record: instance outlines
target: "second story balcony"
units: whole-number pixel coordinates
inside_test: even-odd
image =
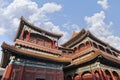
[[[27,41],[19,40],[21,39],[16,39],[15,44],[15,45],[19,45],[29,47],[35,49],[41,50],[42,51],[47,52],[58,55],[61,55],[63,53],[61,51],[55,48],[55,49],[43,46],[33,43]]]

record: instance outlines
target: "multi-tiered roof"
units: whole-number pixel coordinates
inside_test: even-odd
[[[89,63],[99,62],[103,64],[112,66],[116,67],[120,67],[120,51],[106,43],[107,42],[102,41],[94,36],[89,30],[85,31],[87,30],[83,29],[78,33],[74,33],[72,34],[76,36],[71,37],[68,41],[61,45],[62,46],[66,48],[69,48],[74,50],[74,53],[67,56],[68,58],[69,56],[72,60],[71,64],[66,67],[67,68],[78,66],[82,65],[86,63],[88,64]]]
[[[120,51],[106,43],[97,38],[89,31],[87,31],[83,29],[78,33],[74,33],[70,39],[66,42],[60,46],[58,46],[58,41],[62,34],[57,34],[50,32],[47,31],[38,27],[37,27],[30,23],[22,17],[21,18],[21,19],[19,27],[14,41],[15,41],[15,45],[12,45],[12,46],[4,42],[2,45],[3,52],[1,66],[4,67],[9,63],[9,59],[11,55],[19,56],[19,57],[23,58],[27,58],[35,60],[44,60],[61,63],[65,63],[69,64],[64,68],[68,68],[76,66],[89,62],[94,62],[99,61],[104,64],[112,65],[113,64],[118,67],[120,67],[118,64],[120,64],[120,60],[119,55],[120,57]],[[42,41],[38,38],[42,38],[44,39]],[[105,62],[109,62],[110,60],[111,64]],[[40,42],[44,41],[44,44]],[[23,34],[24,32],[24,36]]]
[[[6,67],[6,66],[9,62],[10,56],[17,56],[22,58],[26,58],[34,60],[43,60],[55,62],[62,63],[70,63],[70,59],[63,57],[61,57],[62,53],[62,51],[58,50],[58,42],[59,38],[63,35],[62,34],[58,34],[50,32],[35,26],[27,21],[27,20],[24,19],[24,17],[21,17],[20,25],[19,26],[15,39],[14,38],[15,43],[14,45],[10,45],[4,42],[3,43],[1,47],[2,47],[3,51],[1,65],[2,67]]]

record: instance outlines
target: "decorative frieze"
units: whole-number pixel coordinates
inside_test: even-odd
[[[17,58],[13,60],[11,64],[15,64],[23,66],[27,66],[36,67],[44,68],[53,69],[62,70],[63,67],[62,64],[56,64],[50,63],[46,62],[48,63],[44,62],[46,63],[42,62],[32,61],[18,58]]]

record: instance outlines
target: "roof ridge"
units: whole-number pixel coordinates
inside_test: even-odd
[[[117,49],[112,46],[108,43],[100,39],[91,33],[90,30],[87,30],[87,33],[101,42],[107,46],[108,46],[113,49],[119,52],[120,52],[120,50]]]
[[[16,35],[14,40],[14,42],[17,37],[18,37],[20,33],[20,29],[24,28],[23,27],[22,25],[21,27],[22,22],[27,25],[30,25],[28,26],[36,30],[41,31],[49,35],[56,37],[58,37],[58,39],[63,36],[63,34],[59,34],[52,32],[48,31],[37,26],[28,21],[22,16],[21,16],[18,30],[17,29]]]
[[[27,20],[22,16],[21,15],[21,20],[27,23],[31,26],[35,28],[38,28],[45,32],[47,32],[61,37],[62,35],[63,37],[63,34],[59,34],[51,32],[41,28],[42,27],[39,27],[33,24]]]

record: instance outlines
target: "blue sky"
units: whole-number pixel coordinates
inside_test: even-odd
[[[1,45],[3,41],[4,41],[12,45],[13,45],[13,40],[16,33],[17,28],[18,28],[20,17],[23,16],[29,21],[35,25],[36,25],[49,31],[51,31],[54,33],[62,33],[64,36],[60,39],[60,43],[62,43],[69,39],[73,31],[79,31],[83,28],[87,29],[85,30],[90,30],[95,36],[116,48],[120,50],[120,26],[119,28],[120,22],[120,9],[119,11],[120,4],[120,0],[74,0],[68,0],[70,1],[64,0],[0,0],[0,45]],[[1,53],[0,55],[1,57]]]

